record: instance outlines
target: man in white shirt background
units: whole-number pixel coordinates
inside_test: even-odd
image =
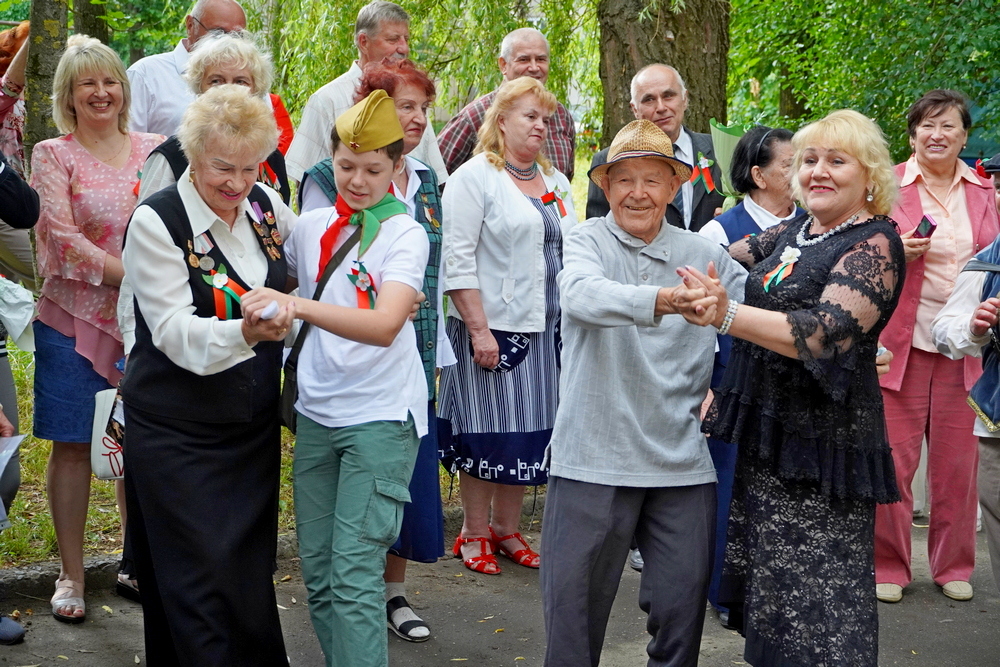
[[[344,74],[318,89],[309,99],[303,111],[299,126],[286,156],[286,163],[289,179],[300,182],[304,172],[321,160],[330,157],[330,136],[336,117],[354,105],[354,94],[362,76],[362,67],[371,62],[379,62],[387,57],[401,59],[409,56],[409,15],[397,4],[383,0],[374,0],[359,11],[355,27],[355,42],[360,56]],[[444,183],[447,178],[447,171],[440,154],[432,125],[428,124],[421,142],[410,154],[436,171],[439,183]]]
[[[128,68],[127,73],[131,86],[130,131],[155,133],[171,136],[175,134],[184,111],[195,98],[182,76],[189,58],[189,53],[198,40],[213,31],[232,32],[244,30],[246,26],[246,17],[243,8],[233,0],[198,0],[185,19],[186,37],[180,40],[174,51],[149,56],[141,59]]]

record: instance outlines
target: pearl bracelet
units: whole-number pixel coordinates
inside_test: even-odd
[[[731,299],[728,303],[726,314],[721,325],[718,328],[719,335],[727,335],[734,320],[739,304],[739,303]]]

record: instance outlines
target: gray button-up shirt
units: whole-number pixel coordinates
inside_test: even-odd
[[[654,316],[654,307],[658,289],[681,284],[676,269],[687,264],[704,271],[709,261],[714,261],[731,299],[742,301],[746,272],[721,246],[694,233],[665,224],[650,245],[620,229],[610,213],[606,218],[592,218],[574,228],[564,239],[563,268],[559,275],[563,343],[559,406],[549,447],[550,475],[598,484],[638,487],[684,486],[716,482],[716,475],[704,435],[700,431],[699,410],[709,387],[716,341],[716,329],[688,324],[680,315]]]

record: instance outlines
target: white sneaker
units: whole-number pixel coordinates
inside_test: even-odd
[[[889,583],[880,583],[876,585],[876,596],[879,601],[890,603],[897,603],[903,598],[903,587],[897,584]]]
[[[973,588],[968,582],[962,581],[953,581],[945,584],[942,588],[944,594],[951,599],[958,601],[967,601],[973,599]]]

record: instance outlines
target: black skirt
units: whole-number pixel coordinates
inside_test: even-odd
[[[204,424],[158,416],[126,406],[126,486],[128,517],[127,528],[143,603],[147,663],[151,666],[189,664],[210,665],[287,666],[272,577],[277,545],[277,518],[280,465],[280,430],[276,409],[260,413],[247,424]]]

